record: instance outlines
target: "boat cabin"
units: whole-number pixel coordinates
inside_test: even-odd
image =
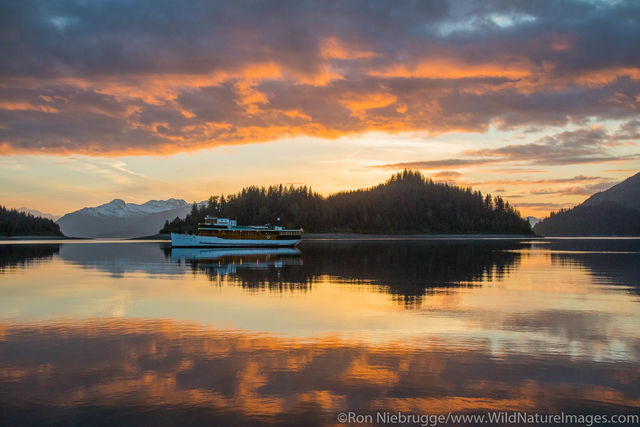
[[[237,226],[237,220],[233,220],[229,218],[221,218],[206,216],[204,221],[204,225],[213,227],[228,228],[232,228]]]

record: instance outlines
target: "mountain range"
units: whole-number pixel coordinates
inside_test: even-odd
[[[21,212],[26,214],[30,214],[36,217],[40,217],[50,219],[54,221],[55,221],[61,217],[59,216],[53,215],[49,213],[44,213],[38,210],[28,208],[23,206],[16,211]]]
[[[582,203],[570,209],[563,209],[543,219],[532,217],[525,218],[533,228],[536,234],[544,236],[558,236],[599,235],[603,236],[620,235],[640,235],[640,172],[604,191],[594,194]],[[94,207],[88,207],[69,213],[59,218],[56,222],[65,236],[78,237],[113,237],[128,238],[155,234],[162,228],[167,220],[172,221],[176,218],[184,219],[191,210],[191,205],[184,200],[171,198],[167,200],[151,200],[143,204],[127,203],[120,199],[115,199],[108,203]],[[32,209],[22,207],[17,211],[55,220],[55,216]],[[207,201],[197,203],[198,206],[207,206]]]
[[[192,207],[185,200],[171,198],[167,200],[151,200],[143,204],[127,203],[120,199],[115,199],[108,203],[94,207],[88,207],[66,214],[56,221],[65,235],[73,237],[113,237],[130,238],[156,234],[163,226],[166,220],[172,220],[177,217],[184,218]]]
[[[588,236],[640,236],[640,172],[604,191],[594,194],[582,203],[572,208],[554,213],[534,226],[534,232],[539,235],[546,236],[577,236],[581,235]]]

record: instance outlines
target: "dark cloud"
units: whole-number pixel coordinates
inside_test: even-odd
[[[462,152],[460,158],[451,159],[420,161],[404,162],[371,166],[378,168],[396,169],[403,168],[428,169],[436,169],[459,166],[473,166],[491,163],[517,162],[529,165],[565,165],[634,160],[640,158],[640,153],[627,155],[616,155],[611,152],[615,147],[625,144],[617,141],[616,133],[610,134],[601,127],[590,128],[567,131],[543,137],[531,143],[508,145],[496,148],[469,150]],[[539,184],[584,181],[591,181],[599,177],[588,177],[580,175],[572,178],[560,179],[546,179],[526,182]],[[520,181],[509,181],[509,183],[516,183]]]
[[[80,152],[94,154],[180,151],[221,144],[267,141],[286,136],[334,137],[371,131],[480,132],[492,126],[534,128],[595,120],[636,118],[640,100],[640,6],[637,2],[593,3],[577,1],[539,2],[505,2],[497,0],[475,3],[454,0],[393,3],[382,1],[323,2],[301,1],[147,1],[46,2],[25,0],[0,2],[0,152]],[[561,163],[577,156],[589,162],[608,157],[608,149],[581,149],[560,140],[561,156],[548,155]],[[536,145],[550,146],[542,140],[529,147],[504,147],[503,153],[484,153],[491,157],[538,157]],[[619,138],[637,138],[637,127],[620,130]]]
[[[608,133],[601,127],[597,127],[563,132],[541,138],[534,142],[529,144],[509,145],[494,149],[467,150],[464,154],[472,156],[495,157],[505,160],[526,161],[535,164],[557,165],[590,163],[617,160],[635,159],[638,155],[624,156],[616,156],[609,154],[612,147],[619,144],[612,142],[613,136]]]
[[[480,165],[497,162],[497,160],[491,159],[445,159],[441,160],[431,160],[423,161],[403,162],[370,166],[373,168],[396,169],[424,169],[422,170],[438,169],[450,167],[463,167]]]
[[[580,182],[601,181],[606,178],[595,176],[590,176],[579,175],[569,178],[562,178],[546,179],[530,181],[531,183],[540,184],[550,184],[565,183],[569,182],[571,183]]]
[[[528,193],[532,195],[584,195],[588,196],[598,192],[603,191],[609,188],[618,181],[614,179],[604,178],[593,183],[584,185],[579,185],[566,187],[547,189],[544,188],[532,190]]]
[[[453,179],[459,178],[462,174],[456,171],[443,171],[433,174],[433,176],[438,178]]]

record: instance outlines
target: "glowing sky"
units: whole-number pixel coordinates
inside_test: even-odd
[[[58,214],[120,198],[133,202],[176,197],[198,202],[213,194],[234,192],[249,184],[304,183],[325,194],[342,189],[373,185],[404,167],[421,169],[426,175],[502,195],[526,213],[541,216],[552,210],[572,205],[640,170],[640,3],[617,1],[451,1],[379,2],[259,1],[199,2],[140,1],[48,2],[23,0],[0,3],[0,203],[12,207],[24,206]]]

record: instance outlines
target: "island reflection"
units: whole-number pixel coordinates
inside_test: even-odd
[[[280,249],[244,249],[222,248],[217,249],[173,248],[165,244],[151,243],[89,243],[22,245],[0,245],[0,274],[3,268],[50,261],[57,255],[64,261],[88,270],[100,270],[117,279],[125,278],[127,274],[141,272],[151,277],[168,276],[183,277],[188,271],[205,275],[214,283],[235,284],[247,290],[266,290],[274,292],[295,291],[307,291],[321,278],[333,278],[343,283],[366,285],[391,295],[395,299],[410,307],[419,304],[425,295],[451,288],[478,286],[484,281],[499,280],[518,266],[521,255],[520,250],[528,248],[530,244],[513,241],[412,241],[364,242],[307,243],[299,249],[288,248]]]
[[[329,244],[317,243],[303,245],[302,250],[292,249],[164,249],[166,256],[173,262],[188,263],[194,271],[203,271],[215,283],[224,279],[248,289],[267,289],[272,291],[295,290],[307,290],[322,276],[334,278],[343,283],[366,284],[380,288],[408,306],[418,304],[424,295],[450,288],[476,286],[482,281],[500,280],[511,270],[517,268],[521,255],[519,250],[529,247],[527,243],[491,241],[437,242],[422,241],[361,242],[333,242]]]

